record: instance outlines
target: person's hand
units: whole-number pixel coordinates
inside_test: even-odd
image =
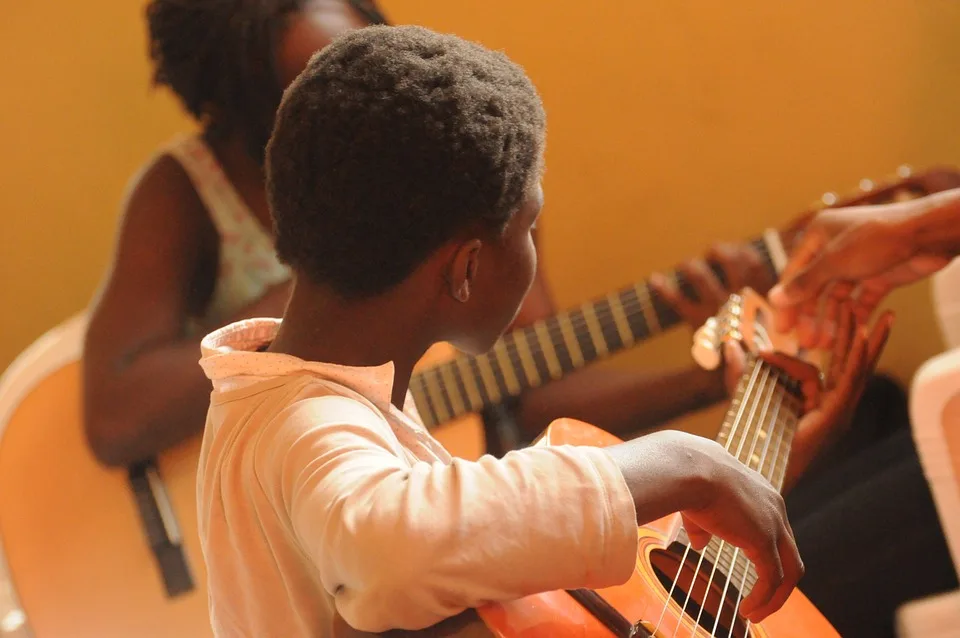
[[[884,312],[870,328],[857,320],[851,304],[841,304],[838,311],[838,329],[822,384],[816,369],[797,360],[774,354],[762,355],[766,360],[800,381],[804,399],[804,413],[798,424],[784,481],[784,491],[789,489],[821,451],[837,440],[849,426],[868,379],[874,370],[889,336],[894,319],[893,312]]]
[[[782,333],[796,328],[799,344],[804,347],[829,347],[838,333],[839,309],[841,302],[849,300],[856,318],[861,322],[867,321],[881,301],[895,288],[923,279],[945,266],[950,260],[944,256],[919,253],[901,222],[906,208],[893,206],[880,215],[874,207],[825,210],[818,214],[810,223],[792,255],[780,281],[769,293],[770,302],[776,312],[776,329]]]
[[[676,270],[688,283],[697,296],[697,300],[690,299],[682,293],[674,279],[656,272],[650,279],[651,288],[693,329],[697,329],[709,318],[715,315],[730,294],[749,286],[763,295],[774,283],[763,263],[762,257],[754,247],[745,243],[718,243],[711,248],[705,259],[693,259],[680,265]],[[725,287],[711,269],[709,264],[716,264],[724,274],[727,283]]]
[[[754,563],[758,577],[757,583],[741,605],[742,614],[755,623],[779,609],[793,590],[803,573],[803,568],[781,496],[766,479],[740,462],[718,443],[692,434],[667,430],[644,436],[606,449],[618,465],[635,502],[639,523],[643,524],[668,512],[680,512],[692,547],[702,550],[714,534],[740,549]]]
[[[777,353],[761,352],[759,357],[783,371],[801,384],[801,391],[804,398],[803,415],[797,426],[785,482],[789,486],[798,478],[820,452],[841,436],[850,423],[869,376],[874,370],[888,338],[894,319],[893,313],[887,311],[869,329],[856,319],[852,303],[838,305],[838,328],[832,346],[828,367],[822,379],[817,368],[803,361]],[[724,363],[729,391],[731,396],[744,371],[745,355],[738,343],[724,343]]]

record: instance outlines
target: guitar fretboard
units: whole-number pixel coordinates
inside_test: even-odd
[[[528,389],[559,378],[572,371],[667,330],[680,322],[680,317],[645,281],[507,334],[487,353],[474,357],[463,355],[415,374],[411,380],[410,389],[425,426],[431,428],[464,414],[481,410],[484,406],[499,403]],[[757,238],[751,244],[761,255],[772,277],[776,277],[777,271],[766,240]],[[684,296],[696,299],[694,289],[679,272],[672,276]],[[711,265],[714,274],[726,285],[726,277],[719,267]]]
[[[796,383],[768,364],[750,357],[746,372],[739,382],[736,394],[727,413],[717,440],[742,463],[760,473],[778,490],[782,489],[793,439],[802,407],[799,389]],[[721,588],[729,585],[731,596],[735,590],[746,597],[756,582],[757,576],[753,565],[739,549],[715,537],[700,553],[706,561],[700,569]]]

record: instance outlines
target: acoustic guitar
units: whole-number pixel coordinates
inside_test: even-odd
[[[830,638],[839,635],[799,590],[794,590],[782,608],[759,624],[752,624],[739,614],[739,604],[757,582],[755,568],[740,550],[715,536],[701,552],[691,548],[678,513],[638,528],[639,547],[634,572],[625,584],[597,591],[581,589],[537,594],[506,603],[492,604],[470,611],[422,631],[390,631],[380,636],[406,637],[587,638],[712,637],[755,638]],[[782,488],[792,443],[804,401],[797,381],[758,356],[764,350],[814,362],[796,347],[795,340],[777,335],[767,323],[773,313],[760,296],[748,289],[730,298],[710,326],[710,334],[697,334],[695,358],[718,365],[721,343],[736,340],[744,346],[748,361],[716,440],[739,461],[763,475],[777,490]],[[615,436],[576,420],[562,419],[552,423],[535,445],[585,445],[601,447],[621,442]],[[335,638],[370,638],[375,635],[354,630],[339,618],[334,633]]]
[[[0,635],[52,637],[189,637],[210,635],[205,588],[206,578],[197,534],[195,480],[200,441],[195,438],[162,454],[155,463],[141,464],[127,471],[107,469],[98,464],[87,447],[82,427],[80,359],[86,320],[82,313],[41,337],[9,367],[0,382]],[[505,336],[491,352],[479,357],[457,356],[437,365],[443,349],[433,349],[419,367],[410,387],[421,415],[430,428],[452,421],[434,433],[457,455],[475,459],[484,449],[475,418],[463,419],[484,406],[504,400],[677,325],[680,319],[642,282],[625,289]],[[844,204],[876,203],[919,196],[960,185],[960,173],[940,170],[912,176],[906,170],[884,186],[866,182]],[[781,232],[769,231],[754,242],[774,275],[785,258],[784,245],[790,246],[810,215],[809,211]],[[815,208],[841,203],[829,193]],[[678,277],[681,288],[689,293],[690,287]]]

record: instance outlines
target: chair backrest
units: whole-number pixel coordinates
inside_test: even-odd
[[[910,396],[910,419],[918,454],[933,496],[955,567],[960,574],[960,348],[955,348],[930,359],[919,369],[912,382]]]
[[[943,338],[948,349],[960,347],[960,259],[956,259],[946,267],[933,276],[931,284],[935,315]]]

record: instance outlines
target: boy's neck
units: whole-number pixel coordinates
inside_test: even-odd
[[[399,408],[403,407],[413,368],[433,342],[426,334],[427,329],[414,306],[416,300],[399,289],[368,300],[347,301],[327,290],[302,281],[298,277],[277,336],[268,350],[292,355],[305,360],[355,367],[371,367],[393,362],[395,368],[391,402]]]

